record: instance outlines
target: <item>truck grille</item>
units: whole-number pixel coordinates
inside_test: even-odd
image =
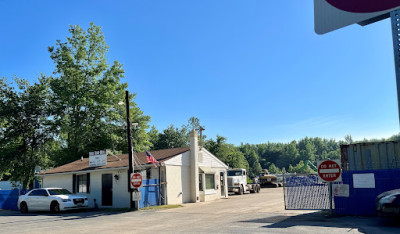
[[[233,178],[228,177],[228,186],[234,186]]]

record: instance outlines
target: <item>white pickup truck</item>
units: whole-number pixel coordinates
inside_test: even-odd
[[[246,169],[229,169],[228,172],[228,178],[227,176],[228,182],[228,192],[234,192],[237,194],[241,195],[246,192],[255,193],[259,193],[261,188],[259,184],[248,184],[247,181],[247,174]]]

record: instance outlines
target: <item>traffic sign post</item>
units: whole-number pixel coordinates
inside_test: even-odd
[[[340,161],[338,160],[327,160],[323,161],[318,161],[318,169],[319,181],[322,182],[340,182],[342,181],[341,172]]]
[[[130,177],[130,187],[133,191],[132,192],[131,201],[139,201],[141,198],[141,193],[139,189],[140,188],[143,186],[143,179],[140,173],[132,173]],[[138,209],[139,207],[139,206],[138,202],[136,203]]]
[[[329,195],[330,215],[334,214],[333,213],[333,206],[332,202],[333,198],[332,193],[332,183],[335,182],[341,182],[342,180],[341,173],[342,171],[340,165],[340,161],[338,160],[327,160],[323,161],[318,161],[318,169],[319,181],[322,182],[328,182],[329,184]]]
[[[132,173],[130,179],[130,184],[132,189],[137,189],[141,187],[142,187],[143,184],[141,183],[143,182],[142,177],[140,173]]]

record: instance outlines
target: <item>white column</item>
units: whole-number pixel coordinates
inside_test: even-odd
[[[191,197],[190,198],[191,202],[196,203],[194,202],[199,202],[199,178],[198,157],[199,149],[197,132],[198,131],[194,130],[190,132],[190,184],[191,190],[190,188],[191,193]]]

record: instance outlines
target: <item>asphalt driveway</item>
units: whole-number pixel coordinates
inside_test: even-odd
[[[258,232],[279,233],[311,233],[315,234],[338,233],[400,233],[400,224],[399,220],[374,217],[329,217],[322,212],[314,211],[284,211],[283,194],[282,188],[263,188],[259,194],[251,194],[232,196],[226,199],[211,202],[192,204],[186,204],[184,207],[166,210],[155,210],[128,212],[91,211],[70,212],[58,214],[42,213],[31,213],[24,215],[14,211],[0,211],[0,233],[7,233],[141,233],[152,233],[156,232],[171,233],[218,233],[254,233]]]

